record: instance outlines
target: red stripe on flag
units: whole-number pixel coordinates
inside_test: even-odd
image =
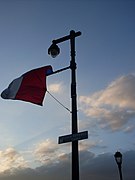
[[[26,101],[39,105],[43,106],[42,105],[46,90],[47,90],[46,83],[46,73],[48,69],[52,69],[52,67],[50,66],[47,66],[32,70],[28,72],[23,75],[23,79],[19,89],[15,97],[15,99],[20,100]]]

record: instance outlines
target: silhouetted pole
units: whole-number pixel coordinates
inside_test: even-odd
[[[71,95],[72,103],[71,101],[72,111],[72,134],[74,134],[78,133],[77,115],[77,102],[76,85],[76,70],[75,53],[75,37],[80,36],[81,34],[81,32],[76,32],[72,30],[71,32],[70,30],[70,35],[66,36],[63,37],[52,41],[52,44],[48,50],[48,55],[49,53],[52,57],[56,57],[60,52],[60,50],[57,44],[67,40],[70,40],[71,56],[70,64],[71,74]],[[78,144],[78,140],[76,140],[72,142],[72,180],[79,180],[79,161]]]
[[[120,176],[120,180],[123,180],[122,175],[122,170],[121,165],[118,165],[119,172]]]
[[[123,180],[122,173],[122,154],[121,153],[117,151],[114,156],[117,164],[118,165],[119,175],[120,176],[120,180]]]
[[[72,134],[78,133],[77,115],[77,102],[76,85],[76,71],[75,54],[75,33],[76,32],[72,31],[70,33],[71,39],[70,37],[71,53],[71,60],[70,64],[71,70],[71,79],[72,77],[71,84],[71,90],[72,106]],[[73,141],[72,144],[72,180],[79,180],[79,163],[78,146],[78,141]]]

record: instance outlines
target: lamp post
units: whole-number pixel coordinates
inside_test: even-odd
[[[118,166],[119,173],[120,177],[120,180],[123,180],[122,173],[122,154],[121,153],[117,151],[114,155],[116,162]]]
[[[76,85],[76,70],[75,53],[75,39],[76,37],[81,35],[81,32],[76,32],[72,30],[69,35],[52,41],[52,45],[50,46],[48,50],[48,54],[52,56],[54,59],[60,52],[60,50],[57,44],[65,41],[70,40],[71,58],[70,62],[70,66],[64,69],[63,67],[63,71],[64,70],[68,68],[72,69],[71,70],[71,95],[72,103],[71,101],[72,113],[72,135],[74,135],[78,133],[77,115],[77,102]],[[79,163],[78,146],[78,140],[74,140],[73,142],[72,140],[72,180],[79,180]]]

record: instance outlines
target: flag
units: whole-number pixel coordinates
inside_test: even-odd
[[[6,89],[1,93],[1,97],[4,99],[20,100],[33,103],[42,106],[43,100],[47,89],[46,82],[46,75],[51,74],[52,70],[52,68],[49,64],[49,66],[46,66],[31,70],[32,71],[27,72],[18,78],[13,80],[9,85],[7,89]]]

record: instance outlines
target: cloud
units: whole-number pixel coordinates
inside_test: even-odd
[[[94,118],[96,118],[99,123],[101,128],[109,128],[113,130],[113,131],[121,129],[123,129],[126,124],[134,117],[135,117],[135,76],[132,74],[129,75],[121,77],[112,82],[107,88],[101,91],[95,93],[89,96],[80,96],[79,100],[82,111],[89,117]]]
[[[51,84],[48,86],[48,90],[53,93],[61,93],[63,89],[62,84],[63,83],[53,83],[55,84]]]
[[[97,140],[93,141],[95,140],[91,140],[89,141],[80,141],[79,144],[79,150],[82,151],[91,150],[93,148],[99,148],[97,149],[101,148],[104,149],[108,147],[104,145],[103,146],[103,141],[101,140]]]
[[[57,144],[55,141],[48,139],[36,145],[36,149],[34,150],[34,154],[36,158],[36,160],[46,165],[52,163],[56,164],[55,163],[59,162],[67,157],[65,153],[70,148],[70,144],[69,143],[62,145]],[[102,140],[97,140],[83,141],[83,140],[79,142],[79,151],[83,151],[90,150],[93,148],[101,148],[103,149],[107,147],[104,145]]]
[[[48,139],[46,140],[41,142],[37,144],[33,150],[32,149],[28,151],[27,149],[24,151],[18,152],[13,148],[8,148],[2,151],[0,151],[0,174],[14,174],[22,172],[24,173],[23,171],[27,172],[27,168],[29,171],[31,168],[29,167],[40,167],[41,165],[49,167],[50,166],[56,166],[65,162],[67,163],[68,165],[71,158],[71,154],[66,154],[67,150],[70,152],[70,144],[58,145],[55,141]],[[101,143],[103,142],[98,141],[93,142],[95,141],[88,142],[90,141],[84,142],[86,141],[81,141],[79,144],[79,150],[82,151],[87,151],[85,150],[90,149],[93,147],[100,147],[101,149]],[[27,158],[27,162],[26,160]]]
[[[108,153],[101,154],[97,156],[93,153],[89,151],[80,151],[80,179],[90,180],[88,179],[98,180],[102,179],[106,180],[111,179],[109,180],[119,179],[118,168],[114,158],[114,154]],[[54,164],[54,163],[43,165],[34,169],[29,168],[21,169],[21,168],[14,171],[14,174],[10,174],[8,171],[5,173],[0,173],[0,180],[23,180],[27,179],[32,180],[40,180],[47,179],[45,180],[55,179],[64,180],[62,179],[69,180],[71,177],[71,154],[63,154],[65,155],[61,156],[61,161],[58,162]],[[130,150],[132,151],[123,152],[123,161],[122,166],[123,178],[126,179],[134,180],[135,175],[134,166],[135,168],[135,163],[133,160],[135,157],[135,151]]]
[[[0,173],[8,170],[12,171],[12,169],[23,168],[28,167],[26,162],[20,154],[13,148],[7,148],[6,150],[2,151],[0,151]]]
[[[135,125],[131,125],[133,124],[129,125],[126,127],[125,126],[124,132],[127,133],[133,132],[135,128]]]
[[[55,144],[57,143],[49,139],[46,139],[48,140],[42,142],[37,145],[35,150],[34,153],[37,158],[37,160],[43,163],[47,163],[46,164],[51,162],[55,160],[56,160],[57,154],[58,156],[58,151],[59,147],[58,144]]]

